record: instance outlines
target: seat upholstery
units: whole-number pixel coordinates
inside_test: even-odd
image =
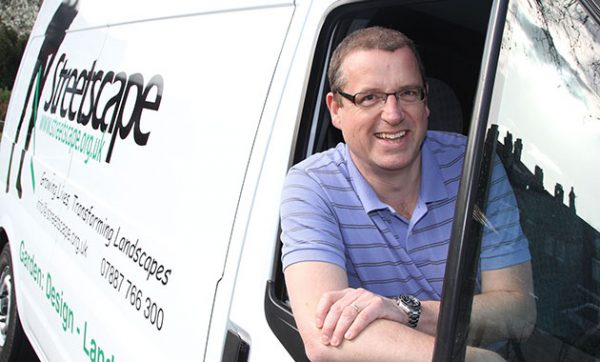
[[[433,78],[427,78],[428,88],[428,97],[427,101],[430,112],[428,129],[433,130],[450,131],[460,133],[464,133],[463,124],[463,116],[461,106],[455,93],[449,85],[439,79]]]

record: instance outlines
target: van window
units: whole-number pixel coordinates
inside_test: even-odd
[[[568,1],[537,1],[517,0],[509,4],[492,101],[486,142],[494,148],[514,190],[520,214],[520,225],[529,242],[537,310],[537,319],[534,332],[525,342],[506,344],[504,352],[508,360],[525,361],[576,360],[587,361],[600,359],[600,205],[600,190],[597,185],[600,174],[597,166],[600,162],[599,142],[600,136],[600,65],[598,58],[600,47],[598,13],[585,6],[586,2]],[[483,235],[490,233],[504,225],[484,225]],[[489,200],[483,207],[488,216],[494,200]]]
[[[297,163],[314,153],[324,151],[342,141],[340,132],[331,125],[324,97],[329,90],[326,74],[329,57],[337,45],[347,34],[359,28],[377,25],[398,29],[414,40],[423,61],[429,86],[428,103],[430,110],[430,129],[453,131],[467,135],[478,79],[490,9],[492,1],[480,1],[468,4],[469,12],[459,5],[445,1],[429,1],[393,6],[376,5],[372,2],[347,5],[334,9],[325,20],[314,51],[315,55],[307,87],[304,106],[292,163]],[[280,247],[274,258],[275,270],[272,280],[268,283],[265,296],[265,311],[270,327],[295,360],[306,360],[304,349],[288,304],[280,258]]]

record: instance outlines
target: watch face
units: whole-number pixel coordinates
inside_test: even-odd
[[[415,297],[411,295],[403,295],[401,296],[400,297],[400,301],[401,299],[402,303],[412,308],[418,308],[420,305],[420,301]]]

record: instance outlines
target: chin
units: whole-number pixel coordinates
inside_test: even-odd
[[[400,162],[394,161],[396,162],[381,162],[376,164],[382,169],[388,171],[400,171],[407,168],[411,164],[407,162]]]

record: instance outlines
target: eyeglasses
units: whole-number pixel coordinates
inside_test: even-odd
[[[353,95],[344,92],[338,89],[336,92],[356,105],[362,108],[374,108],[377,106],[381,107],[386,103],[389,96],[394,95],[397,101],[404,104],[410,104],[424,101],[426,94],[424,88],[419,86],[420,87],[413,87],[405,88],[399,91],[390,93],[373,91],[365,92],[360,92]]]

